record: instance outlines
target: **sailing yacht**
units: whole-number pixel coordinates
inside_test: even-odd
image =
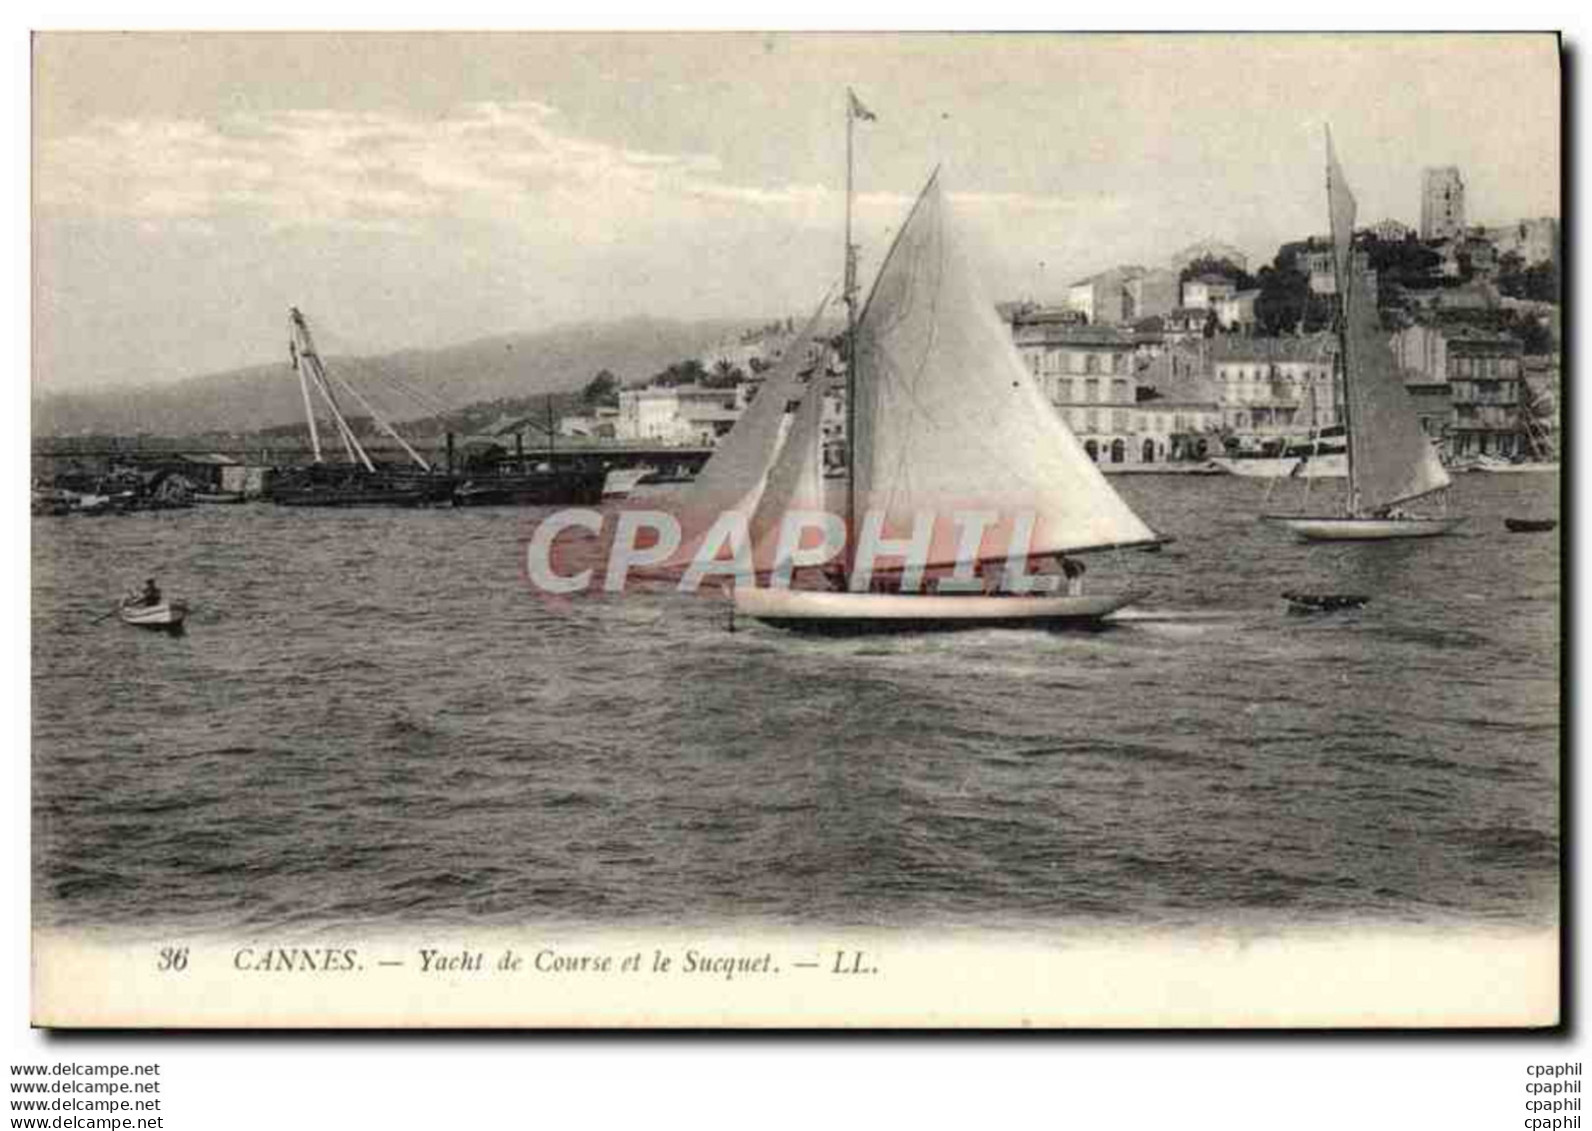
[[[1436,536],[1447,533],[1460,523],[1462,518],[1416,516],[1402,508],[1446,488],[1451,481],[1432,445],[1421,429],[1398,369],[1367,282],[1352,269],[1352,235],[1357,206],[1336,158],[1329,129],[1326,136],[1328,197],[1336,290],[1341,299],[1338,323],[1347,443],[1347,505],[1345,514],[1314,516],[1264,515],[1308,541],[1385,540]]]
[[[1016,627],[1096,621],[1144,596],[1136,592],[1055,595],[979,592],[979,572],[1023,568],[1031,561],[1104,549],[1154,545],[1163,542],[1119,497],[1026,370],[994,308],[975,284],[937,170],[924,187],[883,262],[862,315],[853,321],[847,383],[847,480],[844,506],[845,560],[826,590],[736,583],[735,611],[778,627],[820,632]],[[767,471],[748,525],[758,577],[790,569],[779,533],[786,515],[825,510],[821,423],[824,386],[815,380],[807,388],[777,457]],[[893,567],[858,561],[858,543],[871,541],[878,546],[916,543]],[[972,513],[992,519],[973,541],[952,517]],[[917,593],[910,556],[936,589]],[[848,236],[848,294],[852,266]]]

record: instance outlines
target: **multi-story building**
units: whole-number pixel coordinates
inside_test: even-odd
[[[1177,272],[1165,269],[1152,269],[1126,282],[1126,288],[1132,307],[1132,317],[1135,321],[1150,317],[1168,314],[1179,305],[1179,280]]]
[[[1219,325],[1226,331],[1250,332],[1256,324],[1255,305],[1260,293],[1258,288],[1238,292],[1217,301],[1214,306]]]
[[[1208,343],[1207,358],[1225,429],[1241,440],[1261,440],[1287,436],[1343,422],[1341,390],[1334,378],[1335,340],[1332,334],[1318,334],[1303,338],[1216,338]]]
[[[1146,274],[1141,267],[1115,267],[1074,283],[1068,290],[1067,306],[1083,314],[1090,324],[1115,325],[1132,322],[1136,316],[1133,298],[1128,289],[1128,283]]]
[[[1205,372],[1204,346],[1171,349],[1154,359],[1140,374],[1134,434],[1136,462],[1143,463],[1204,459],[1221,452],[1219,436],[1222,425],[1222,412],[1214,386]]]
[[[1054,322],[1017,322],[1013,324],[1014,342],[1029,371],[1088,452],[1100,462],[1127,463],[1134,438],[1136,395],[1135,368],[1136,339],[1133,334],[1102,326],[1077,327]]]
[[[746,406],[750,385],[743,384],[727,388],[712,388],[694,385],[656,386],[620,391],[615,433],[621,440],[647,440],[670,444],[710,444],[729,431]]]
[[[1446,239],[1462,233],[1465,228],[1465,190],[1460,171],[1456,166],[1428,167],[1423,171],[1420,233],[1423,240]]]
[[[1390,343],[1417,417],[1424,432],[1432,439],[1447,438],[1453,418],[1452,390],[1449,384],[1447,338],[1440,328],[1417,322],[1392,335]]]
[[[1527,439],[1521,416],[1522,348],[1520,341],[1506,335],[1452,332],[1447,336],[1447,371],[1452,401],[1451,453],[1458,458],[1488,455],[1506,459],[1527,454]]]
[[[1232,297],[1238,290],[1233,282],[1224,276],[1216,275],[1203,275],[1185,280],[1182,285],[1182,307],[1194,309],[1207,310],[1215,308],[1217,304]]]

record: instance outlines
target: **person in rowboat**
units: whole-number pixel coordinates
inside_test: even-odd
[[[162,600],[161,592],[153,578],[145,580],[143,591],[137,596],[136,604],[146,607],[158,606]]]
[[[1071,558],[1064,553],[1056,555],[1056,562],[1066,580],[1067,595],[1074,597],[1081,596],[1083,592],[1083,577],[1086,571],[1086,566],[1081,562]]]

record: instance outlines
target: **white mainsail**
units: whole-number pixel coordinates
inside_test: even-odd
[[[956,236],[937,171],[921,194],[883,264],[856,331],[856,433],[852,445],[855,533],[871,512],[889,538],[906,538],[919,515],[935,516],[928,565],[954,564],[958,555],[954,515],[959,511],[995,513],[1000,521],[986,531],[979,558],[1004,558],[1013,532],[1032,523],[1031,555],[1155,542],[1158,537],[1117,495],[1025,368],[992,303],[980,292]]]
[[[1341,300],[1343,367],[1348,430],[1351,513],[1373,513],[1446,487],[1451,482],[1432,444],[1422,431],[1366,280],[1352,266],[1352,236],[1357,207],[1337,160],[1329,131],[1326,136],[1329,204],[1336,288]]]
[[[677,508],[682,530],[681,544],[663,568],[683,568],[694,558],[707,534],[722,515],[732,512],[750,516],[762,495],[767,476],[782,449],[787,431],[789,405],[803,396],[803,372],[810,367],[809,351],[830,298],[826,293],[804,327],[767,374],[755,397],[683,494]],[[820,369],[826,363],[821,355],[817,363]]]

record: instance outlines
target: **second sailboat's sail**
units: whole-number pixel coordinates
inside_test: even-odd
[[[1433,447],[1421,429],[1367,283],[1353,268],[1352,236],[1357,204],[1344,178],[1328,135],[1328,193],[1338,290],[1343,299],[1343,346],[1351,472],[1351,509],[1357,513],[1373,513],[1442,488],[1451,482]]]

